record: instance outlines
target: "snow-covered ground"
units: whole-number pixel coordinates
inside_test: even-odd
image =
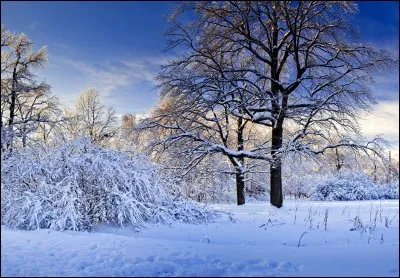
[[[213,205],[213,209],[232,213],[233,218],[225,216],[214,223],[206,225],[176,224],[172,226],[153,225],[138,234],[132,230],[102,225],[95,228],[95,233],[79,232],[60,232],[44,230],[32,231],[14,231],[1,227],[1,276],[399,276],[399,201],[390,201],[330,202],[286,201],[283,208],[278,210],[265,203],[254,203],[241,206],[229,205]],[[327,210],[327,230],[324,229]],[[299,240],[305,231],[299,245]]]

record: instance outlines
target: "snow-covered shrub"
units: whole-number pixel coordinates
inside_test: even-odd
[[[218,154],[214,154],[204,158],[204,159],[189,171],[184,167],[180,169],[179,168],[187,164],[187,160],[192,160],[188,157],[184,157],[171,161],[169,158],[162,162],[164,167],[162,172],[163,176],[174,177],[168,185],[168,190],[175,193],[202,203],[210,204],[211,203],[232,203],[236,202],[236,187],[234,175],[225,172],[229,172],[229,165],[224,159],[224,157]]]
[[[315,183],[316,174],[300,175],[301,174],[297,175],[294,175],[285,179],[284,182],[284,191],[285,195],[290,196],[297,198],[305,197],[309,197],[311,191]]]
[[[145,156],[133,156],[121,151],[102,148],[91,143],[89,139],[83,137],[60,146],[46,149],[39,153],[35,153],[30,149],[16,150],[12,156],[2,161],[1,176],[1,191],[2,195],[1,212],[2,223],[10,227],[24,229],[47,228],[55,229],[90,230],[92,226],[98,223],[111,223],[119,225],[131,225],[136,228],[144,227],[148,223],[170,223],[177,221],[196,223],[205,222],[213,219],[217,214],[202,209],[194,202],[169,194],[165,188],[166,181],[161,179],[158,175],[157,167]]]
[[[377,186],[373,182],[369,176],[361,172],[340,172],[335,174],[317,175],[314,176],[315,180],[313,181],[314,187],[311,191],[310,194],[311,199],[316,200],[339,201],[368,200],[379,199],[379,196],[377,192]]]
[[[398,181],[394,181],[387,183],[382,184],[377,188],[378,194],[380,199],[399,199],[399,181],[397,180]]]
[[[324,174],[318,173],[303,175],[293,176],[285,180],[285,193],[297,197],[308,197],[313,200],[324,200],[331,201],[336,200],[341,201],[362,200],[385,199],[399,199],[399,181],[394,181],[390,183],[380,184],[374,183],[370,177],[364,173],[359,171],[342,171],[340,172],[328,173]]]

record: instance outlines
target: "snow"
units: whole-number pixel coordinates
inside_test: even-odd
[[[169,180],[158,175],[158,166],[151,162],[148,156],[140,155],[132,155],[128,152],[99,147],[91,142],[89,137],[81,137],[60,146],[45,148],[38,152],[34,149],[24,148],[14,151],[12,156],[2,161],[1,168],[1,223],[12,228],[26,229],[49,228],[59,230],[75,230],[84,231],[89,230],[98,223],[113,223],[121,226],[132,225],[137,229],[144,227],[148,222],[170,224],[176,221],[191,223],[208,222],[216,216],[203,209],[198,204],[180,196],[174,196],[169,193]]]
[[[225,216],[210,224],[192,224],[178,223],[173,225],[151,224],[149,228],[136,233],[131,229],[105,225],[94,226],[94,232],[55,231],[51,230],[17,231],[1,226],[1,276],[399,276],[399,200],[384,201],[320,202],[286,200],[283,208],[277,209],[264,202],[246,204],[242,206],[230,205],[214,205],[210,208],[231,213],[231,217]],[[356,216],[362,221],[363,227],[354,228]],[[325,232],[324,223],[325,213],[328,208],[327,228]],[[299,246],[299,238],[305,232],[303,237]]]

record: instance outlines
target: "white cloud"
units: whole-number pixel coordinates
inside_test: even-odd
[[[390,149],[392,152],[393,157],[399,160],[399,100],[395,101],[383,101],[377,104],[374,108],[373,112],[364,119],[360,121],[361,127],[364,134],[369,137],[373,137],[377,135],[381,135],[391,143]]]
[[[108,96],[118,92],[119,89],[133,85],[142,82],[148,82],[155,85],[155,78],[158,72],[158,62],[153,58],[130,59],[128,60],[124,59],[109,61],[102,61],[96,64],[87,62],[78,61],[67,58],[58,58],[53,62],[61,64],[64,66],[68,66],[80,72],[79,74],[84,76],[87,81],[87,86],[92,86],[98,89],[103,96]]]

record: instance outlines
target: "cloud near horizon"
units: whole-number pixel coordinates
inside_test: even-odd
[[[382,135],[390,144],[389,148],[392,152],[392,156],[399,162],[399,100],[395,101],[382,101],[373,107],[373,111],[366,117],[362,120],[360,120],[360,124],[363,135],[369,137],[367,138],[372,138],[378,135]]]

